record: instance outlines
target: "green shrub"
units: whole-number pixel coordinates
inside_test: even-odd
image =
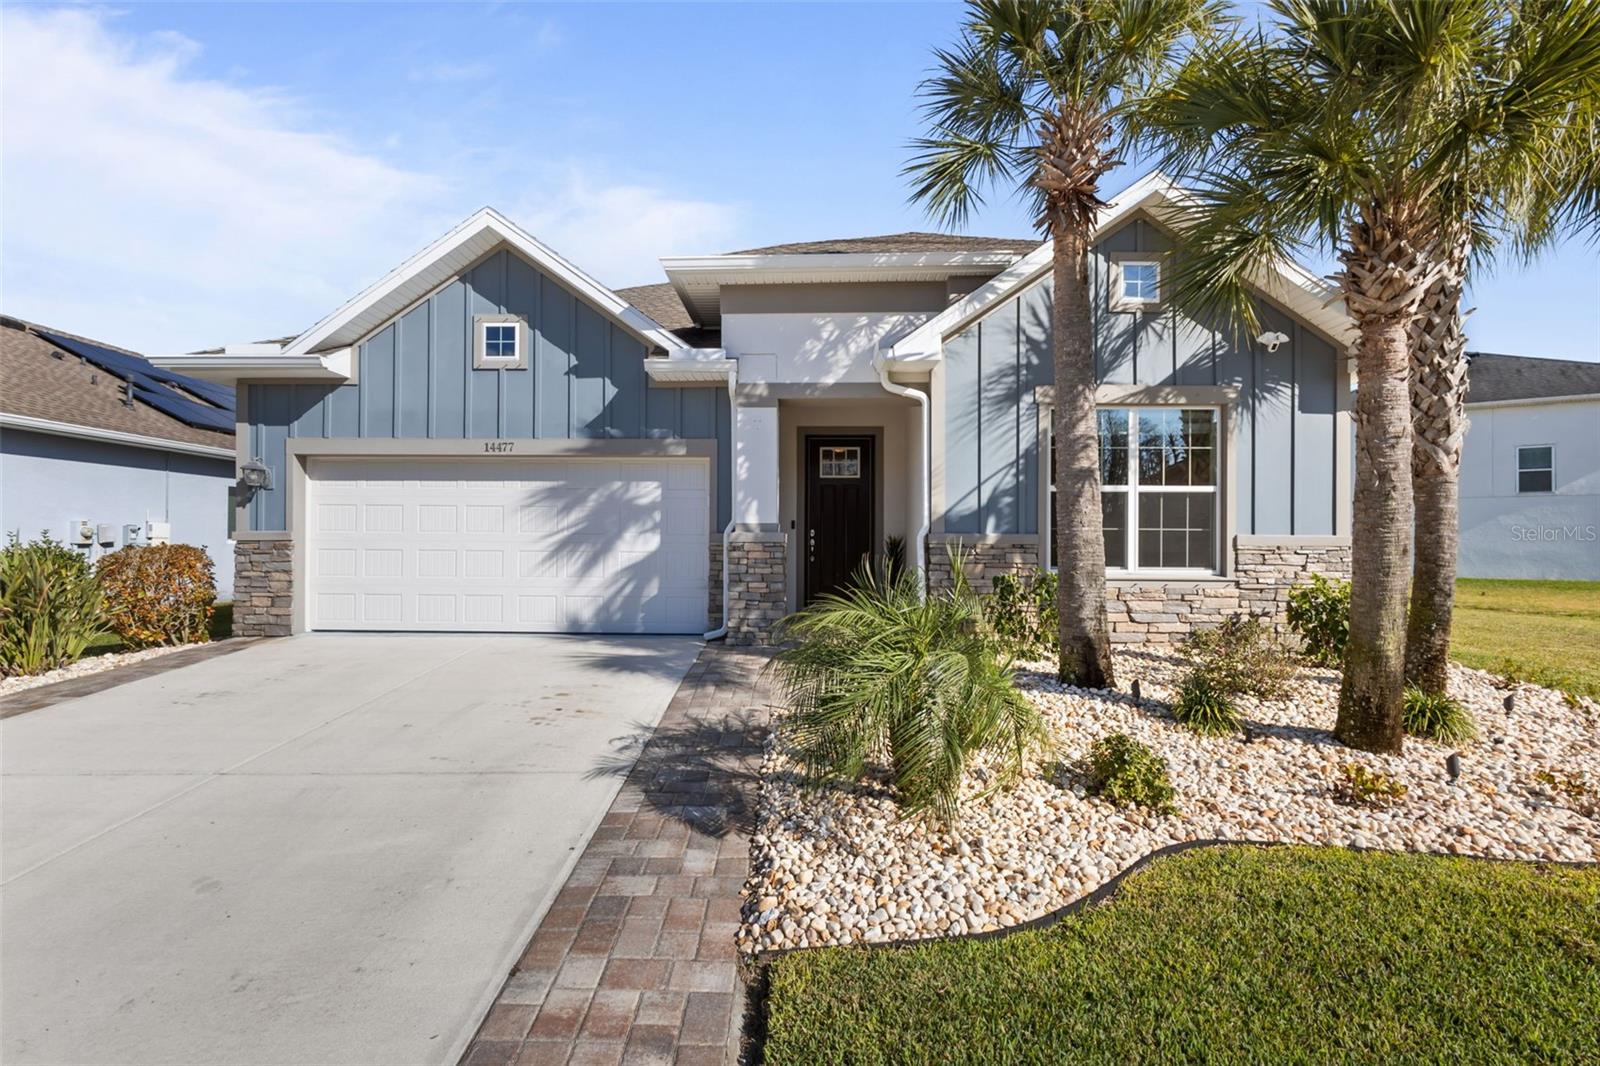
[[[1471,714],[1462,704],[1446,695],[1428,693],[1413,687],[1408,687],[1405,692],[1403,710],[1403,725],[1406,732],[1412,735],[1450,743],[1462,743],[1473,739],[1477,734],[1476,725]]]
[[[1194,669],[1186,676],[1180,686],[1177,699],[1172,708],[1173,714],[1179,723],[1196,732],[1206,735],[1219,735],[1237,731],[1240,724],[1239,716],[1232,702],[1232,694],[1218,684],[1214,676],[1203,669]]]
[[[1289,591],[1287,617],[1290,627],[1301,639],[1304,653],[1312,662],[1326,666],[1342,666],[1349,632],[1350,585],[1347,581],[1331,580],[1317,573],[1308,584],[1299,585]]]
[[[784,622],[784,635],[798,642],[775,656],[771,666],[792,711],[779,723],[813,784],[859,782],[872,762],[885,761],[892,774],[898,805],[908,813],[929,813],[948,824],[956,819],[963,773],[975,752],[995,751],[1007,759],[1002,782],[1016,777],[1028,748],[1045,740],[1045,726],[1035,707],[1013,686],[1011,670],[999,660],[999,649],[981,622],[982,605],[965,580],[957,558],[954,588],[922,596],[917,574],[908,572],[890,584],[863,568],[852,587],[824,598]]]
[[[102,557],[96,564],[96,576],[104,592],[109,626],[130,647],[137,648],[207,641],[216,596],[212,563],[203,549],[190,545],[129,546]]]
[[[1007,652],[1023,657],[1034,658],[1055,655],[1059,645],[1059,618],[1057,601],[1058,577],[1054,571],[1040,570],[1026,577],[1014,573],[995,576],[992,593],[983,600],[983,612],[986,623]]]
[[[1405,796],[1408,790],[1406,786],[1391,776],[1380,771],[1370,770],[1358,763],[1348,763],[1340,766],[1334,788],[1334,796],[1337,801],[1347,805],[1380,808],[1390,806]]]
[[[1294,674],[1294,665],[1270,624],[1258,618],[1235,615],[1225,619],[1217,629],[1196,631],[1181,647],[1181,651],[1205,674],[1208,688],[1225,696],[1248,695],[1263,699],[1277,699],[1287,694]]]
[[[1162,813],[1173,813],[1175,792],[1168,777],[1166,762],[1147,747],[1126,734],[1117,733],[1100,739],[1091,748],[1084,766],[1091,791],[1118,806],[1145,806]]]
[[[101,594],[82,555],[45,534],[40,540],[24,545],[14,533],[0,552],[0,673],[7,676],[35,674],[69,664],[77,660],[105,628]]]

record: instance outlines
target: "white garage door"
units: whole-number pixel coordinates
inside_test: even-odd
[[[684,633],[703,632],[707,621],[709,470],[705,459],[495,459],[485,460],[314,460],[308,473],[308,628],[325,630]]]

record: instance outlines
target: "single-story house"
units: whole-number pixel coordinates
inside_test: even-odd
[[[1467,412],[1468,420],[1460,479],[1460,543],[1458,572],[1465,577],[1600,580],[1600,363],[1469,352]]]
[[[231,597],[233,577],[230,494],[235,482],[233,388],[196,380],[152,366],[138,353],[6,316],[0,316],[0,531],[29,541],[45,533],[78,549],[90,559],[130,544],[185,543],[202,546],[213,560],[220,598]]]
[[[893,536],[933,583],[950,580],[950,549],[959,544],[980,587],[1000,572],[1050,566],[1051,250],[1034,238],[996,239],[912,233],[661,259],[667,282],[613,292],[494,210],[483,209],[291,341],[156,358],[157,366],[239,386],[239,461],[260,485],[239,503],[236,631],[381,630],[727,632],[733,641],[766,642],[777,619],[837,585]],[[1173,208],[1188,194],[1152,173],[1102,210],[1092,255],[1110,608],[1118,642],[1159,641],[1235,609],[1275,612],[1290,584],[1310,570],[1347,572],[1351,515],[1350,323],[1332,291],[1308,270],[1288,262],[1258,278],[1263,334],[1252,339],[1181,314],[1167,302]]]

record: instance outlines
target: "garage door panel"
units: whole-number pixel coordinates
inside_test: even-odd
[[[706,622],[709,475],[706,460],[540,460],[491,460],[496,477],[482,477],[483,461],[322,460],[312,466],[308,513],[313,515],[307,558],[313,588],[308,599],[311,628],[499,631],[698,632]]]

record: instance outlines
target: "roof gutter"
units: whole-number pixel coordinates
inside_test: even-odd
[[[155,366],[198,379],[232,385],[241,380],[262,381],[318,381],[340,384],[348,383],[355,378],[356,356],[354,348],[344,348],[325,353],[297,355],[270,354],[261,351],[156,355],[147,358]],[[251,345],[249,349],[260,349],[265,346]]]
[[[235,459],[235,449],[218,447],[129,433],[115,430],[69,423],[0,411],[0,427],[11,429],[101,442],[160,451],[231,460]]]

